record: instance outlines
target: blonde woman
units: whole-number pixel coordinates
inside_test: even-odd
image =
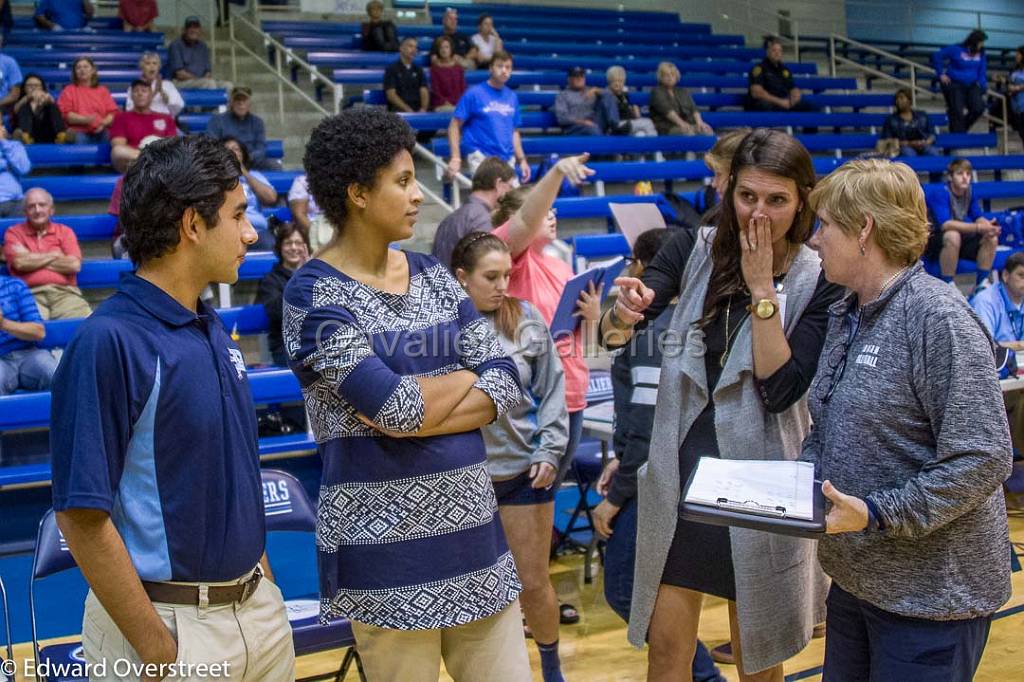
[[[649,106],[654,125],[659,135],[710,135],[714,133],[710,125],[704,122],[689,92],[684,88],[676,86],[680,79],[680,72],[674,64],[666,61],[660,63],[657,69],[657,77],[658,85],[651,90]]]
[[[846,164],[820,182],[808,198],[821,224],[809,243],[820,255],[825,278],[850,290],[832,309],[821,359],[808,396],[813,428],[804,444],[802,458],[814,463],[832,507],[827,516],[827,535],[817,544],[821,566],[833,578],[828,600],[824,682],[895,680],[966,682],[972,679],[984,649],[993,613],[1010,598],[1010,544],[1001,482],[1011,473],[1012,449],[989,334],[963,297],[924,271],[920,260],[929,232],[924,196],[916,174],[905,164],[863,159]]]
[[[638,106],[630,102],[626,86],[626,72],[623,67],[616,65],[609,68],[606,73],[607,88],[601,95],[596,109],[597,123],[602,132],[606,134],[641,136],[656,136],[657,132],[651,119],[642,116]]]

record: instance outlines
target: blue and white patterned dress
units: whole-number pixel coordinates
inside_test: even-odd
[[[323,462],[317,533],[322,620],[340,616],[386,629],[415,630],[458,626],[496,614],[516,599],[522,588],[500,523],[493,488],[487,472],[485,447],[479,431],[424,438],[391,438],[369,428],[356,417],[360,412],[389,431],[414,432],[421,426],[425,407],[415,377],[438,376],[468,368],[480,376],[475,386],[492,398],[500,415],[517,405],[522,397],[516,366],[445,266],[431,256],[407,252],[410,274],[409,291],[402,295],[383,292],[354,280],[316,258],[297,271],[284,291],[283,334],[291,368],[298,377]]]

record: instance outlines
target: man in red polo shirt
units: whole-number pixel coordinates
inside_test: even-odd
[[[54,211],[52,196],[45,189],[33,188],[27,191],[24,198],[26,221],[10,227],[5,233],[3,252],[10,273],[25,282],[35,299],[43,319],[59,319],[87,317],[92,311],[77,285],[77,274],[81,268],[81,253],[76,236],[70,227],[51,221]]]
[[[149,137],[169,137],[177,134],[177,128],[174,119],[166,114],[153,112],[150,107],[153,97],[151,86],[145,81],[138,79],[132,82],[130,91],[133,107],[132,111],[118,112],[110,128],[112,164],[118,172],[123,173],[127,170],[128,165],[140,155],[140,142]]]

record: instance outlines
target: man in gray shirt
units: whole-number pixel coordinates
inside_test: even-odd
[[[572,67],[568,73],[568,86],[556,96],[554,109],[557,121],[566,135],[602,135],[601,131],[595,122],[595,108],[601,89],[596,87],[586,88],[586,71],[581,67]]]
[[[186,18],[181,36],[169,45],[168,52],[168,66],[176,86],[180,89],[219,89],[230,90],[233,85],[229,82],[212,79],[212,68],[209,50],[202,38],[202,29],[199,17],[193,15]]]
[[[488,157],[479,166],[473,176],[470,196],[462,206],[442,220],[437,229],[431,254],[449,267],[453,249],[462,237],[474,231],[490,232],[492,228],[491,215],[501,197],[516,186],[514,170],[504,161],[497,157]]]

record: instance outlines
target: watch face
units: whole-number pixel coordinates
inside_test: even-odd
[[[765,300],[760,300],[757,305],[756,312],[759,317],[763,319],[768,319],[775,313],[775,306],[771,301]]]

